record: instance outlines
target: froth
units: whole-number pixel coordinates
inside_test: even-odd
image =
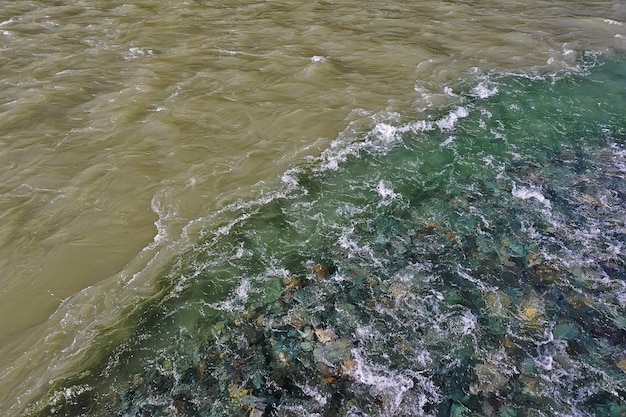
[[[313,63],[326,62],[326,57],[317,55],[316,55],[311,58],[311,62]]]
[[[533,187],[527,187],[523,186],[518,188],[514,183],[511,192],[513,196],[522,200],[534,199],[543,205],[548,209],[551,209],[551,204],[549,200],[544,197],[539,188]]]
[[[367,115],[374,123],[370,131],[363,137],[353,136],[357,132],[349,129],[331,144],[331,147],[323,152],[315,171],[337,171],[350,156],[357,157],[364,152],[375,154],[386,154],[403,141],[403,134],[411,132],[416,133],[432,131],[438,129],[442,132],[450,132],[454,130],[460,119],[470,116],[470,108],[466,106],[458,106],[437,120],[420,120],[403,124],[394,125],[393,122],[398,119],[398,114]],[[388,119],[389,121],[382,122],[377,119]]]
[[[496,95],[498,92],[498,87],[493,81],[489,80],[482,80],[477,86],[472,89],[472,95],[481,99],[485,99],[492,96]]]
[[[370,392],[373,396],[385,398],[385,415],[392,416],[398,411],[405,395],[413,386],[413,380],[406,375],[389,369],[386,369],[381,366],[368,363],[366,353],[359,349],[353,349],[352,354],[356,362],[356,366],[353,375],[356,381],[369,387]]]
[[[445,131],[453,130],[459,119],[469,116],[469,111],[466,107],[460,106],[443,118],[438,120],[436,123],[440,130]]]
[[[230,312],[243,311],[251,291],[251,283],[249,279],[243,278],[238,287],[234,290],[231,298],[220,302],[211,304],[211,307],[216,308],[214,309]]]
[[[376,190],[381,197],[381,201],[378,205],[387,205],[393,200],[402,196],[394,192],[392,186],[387,182],[381,179],[376,187]]]

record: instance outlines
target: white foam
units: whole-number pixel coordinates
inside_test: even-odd
[[[452,135],[451,135],[443,142],[438,146],[443,147],[441,148],[446,147],[452,144],[456,140],[456,136]]]
[[[512,195],[515,197],[523,200],[534,199],[545,206],[547,209],[551,209],[551,204],[549,200],[544,197],[541,193],[538,188],[530,187],[524,187],[518,188],[514,182],[513,184],[512,191]]]
[[[280,278],[286,278],[290,276],[291,272],[287,269],[281,266],[279,261],[273,258],[263,274],[261,274],[260,280],[268,279],[272,279],[277,277]]]
[[[439,389],[431,379],[419,373],[407,371],[417,383],[420,392],[417,395],[416,403],[408,410],[418,410],[418,415],[423,415],[430,416],[430,413],[424,413],[424,408],[430,403],[441,403],[441,395]]]
[[[290,169],[284,172],[282,176],[281,175],[281,180],[288,188],[293,189],[297,188],[299,184],[298,180],[296,175],[301,172],[301,170],[297,168],[293,168],[295,169]]]
[[[271,193],[263,194],[258,198],[241,202],[240,201],[230,204],[207,217],[203,217],[192,220],[183,228],[183,235],[188,236],[190,231],[203,225],[209,225],[209,228],[213,226],[217,219],[226,214],[230,214],[240,212],[240,215],[223,226],[211,231],[213,238],[207,242],[207,246],[215,243],[221,236],[228,235],[233,227],[250,218],[253,214],[252,208],[265,205],[278,198],[285,197],[289,190],[284,189]],[[200,233],[200,237],[205,237],[208,233],[203,229]]]
[[[499,126],[498,130],[492,129],[490,129],[490,133],[497,139],[499,139],[505,141],[507,140],[507,137],[505,133],[504,134],[505,130],[500,121],[498,121]],[[509,152],[512,156],[516,157],[516,156],[513,152]],[[519,158],[520,156],[518,153],[517,157]]]
[[[394,192],[392,186],[387,182],[383,180],[380,180],[376,188],[376,190],[381,197],[382,201],[378,205],[387,205],[393,200],[399,197],[400,195]]]
[[[354,230],[353,226],[352,228],[347,228],[342,231],[341,235],[338,240],[340,247],[348,252],[348,258],[351,258],[353,253],[358,252],[360,248],[357,243],[353,241],[350,237]]]
[[[71,401],[80,395],[93,389],[91,386],[84,384],[86,385],[75,385],[61,390],[55,391],[53,395],[48,402],[50,406],[54,407],[58,404]]]
[[[451,88],[446,86],[445,88],[444,86],[444,94],[448,96],[455,97],[457,97],[457,93],[456,95]]]
[[[459,319],[458,323],[460,332],[463,336],[473,333],[477,325],[477,317],[467,309]]]
[[[157,195],[154,195],[151,201],[151,209],[157,216],[157,220],[153,223],[156,226],[157,232],[153,239],[153,245],[159,244],[163,241],[167,240],[168,234],[167,227],[167,223],[172,217],[172,212],[171,207],[167,207],[167,205],[164,201],[167,196],[165,190]]]
[[[414,133],[421,132],[431,131],[435,129],[435,123],[431,121],[422,120],[408,124],[403,131],[410,131]]]
[[[379,341],[385,338],[383,336],[373,325],[364,325],[356,327],[355,334],[359,340],[364,341],[370,340],[371,341]]]
[[[244,278],[240,283],[233,293],[233,297],[227,300],[221,302],[215,303],[210,304],[210,307],[223,311],[232,312],[239,311],[243,311],[245,307],[245,303],[247,302],[251,288],[251,284],[248,279]]]
[[[301,390],[304,394],[314,399],[318,402],[318,404],[322,407],[326,405],[328,401],[327,397],[321,394],[318,389],[309,385],[301,385],[297,384],[297,385]]]
[[[331,143],[330,147],[323,151],[314,172],[335,171],[339,170],[341,165],[351,156],[358,157],[363,151],[371,153],[385,154],[402,141],[402,133],[415,133],[431,131],[438,129],[443,132],[448,132],[454,129],[459,120],[469,116],[470,110],[464,106],[458,106],[441,118],[436,120],[421,120],[404,124],[393,124],[400,120],[400,114],[387,112],[373,114],[359,109],[352,111],[358,118],[335,140]],[[363,140],[359,140],[359,136],[362,137],[362,125],[367,117],[375,123]],[[288,175],[283,178],[284,183],[293,183],[292,179]]]
[[[323,56],[316,55],[311,58],[311,62],[313,63],[326,62],[327,60],[327,58]]]
[[[498,86],[493,82],[489,80],[483,80],[475,87],[471,90],[472,95],[481,99],[485,99],[492,96],[496,95],[498,92]]]
[[[615,291],[616,295],[616,299],[618,302],[620,307],[622,308],[626,308],[626,285],[625,283],[621,283],[621,288]]]
[[[398,130],[393,126],[387,123],[377,123],[373,131],[373,132],[377,137],[383,141],[388,143],[395,142],[397,138],[397,134]]]
[[[238,247],[235,257],[237,259],[241,259],[245,256],[243,255],[247,255],[251,254],[250,251],[247,250],[243,248],[243,245],[240,245],[240,247]]]
[[[250,281],[244,278],[240,284],[237,288],[235,292],[236,298],[244,302],[247,300],[250,289]]]
[[[619,172],[614,172],[613,175],[622,178],[626,177],[626,150],[616,143],[610,143],[610,147],[613,158],[613,163],[615,167]]]
[[[571,55],[575,54],[575,50],[573,49],[567,48],[566,43],[564,43],[562,47],[563,55],[568,56],[566,55]]]
[[[542,354],[534,358],[534,361],[536,365],[540,367],[544,370],[548,371],[552,370],[554,361],[554,357],[550,354]]]
[[[413,380],[406,375],[401,373],[368,363],[365,353],[360,349],[352,349],[352,354],[357,364],[353,374],[356,381],[370,387],[370,393],[374,396],[379,396],[385,399],[385,415],[393,415],[399,409],[405,395],[413,386]]]
[[[423,350],[422,350],[414,356],[415,361],[422,367],[425,368],[431,365],[433,361],[429,351],[425,349]]]
[[[484,293],[494,292],[498,290],[498,288],[494,286],[487,285],[486,283],[479,279],[473,277],[465,271],[461,269],[461,266],[458,266],[456,271],[458,275],[469,282],[473,283],[475,285]],[[475,328],[475,322],[474,325]]]
[[[130,47],[128,53],[124,55],[124,59],[129,60],[140,58],[146,56],[148,56],[153,55],[153,51],[150,49],[145,49],[134,47]]]
[[[276,408],[272,415],[287,415],[291,416],[312,417],[322,417],[321,414],[315,412],[311,412],[301,405],[281,404],[276,407]],[[361,417],[360,413],[358,417]]]
[[[368,245],[361,246],[358,242],[352,239],[352,235],[354,231],[354,226],[343,229],[338,241],[341,248],[346,251],[348,259],[358,256],[361,256],[367,259],[370,259],[375,266],[382,266],[384,261],[377,258],[374,253],[371,247]]]
[[[443,118],[438,120],[435,122],[441,131],[448,131],[453,129],[457,123],[459,119],[469,116],[469,110],[463,106],[458,107]]]

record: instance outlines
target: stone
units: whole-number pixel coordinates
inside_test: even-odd
[[[265,404],[256,404],[250,411],[248,415],[248,417],[263,417],[265,413],[265,408],[266,408]]]
[[[301,342],[300,345],[301,350],[305,352],[308,352],[313,350],[313,346],[311,342]]]
[[[450,412],[449,416],[452,417],[468,417],[469,415],[470,410],[461,404],[453,403],[450,408]]]
[[[477,364],[474,369],[478,382],[470,387],[470,392],[474,395],[481,393],[494,393],[503,388],[508,383],[508,377],[500,372],[496,366],[492,364]]]
[[[566,323],[560,323],[555,326],[552,332],[554,337],[559,339],[568,340],[576,340],[579,336],[579,331],[575,327],[570,324]]]
[[[248,394],[248,390],[242,387],[235,383],[232,383],[228,388],[228,393],[230,398],[234,401],[239,401]]]
[[[501,291],[497,291],[489,293],[485,296],[485,302],[490,311],[493,315],[500,316],[504,315],[511,303],[510,298],[506,294]]]
[[[499,417],[517,417],[517,411],[507,406],[502,406],[499,413]]]
[[[340,361],[340,376],[350,379],[354,377],[358,367],[358,363],[355,359],[350,358]]]
[[[318,341],[325,344],[331,341],[336,339],[337,337],[333,330],[329,329],[315,329],[314,332],[316,337]]]
[[[348,339],[340,339],[317,346],[314,350],[313,353],[315,361],[318,362],[336,366],[343,360],[349,358],[350,356],[352,345],[352,341]]]
[[[538,264],[531,268],[530,280],[536,285],[545,285],[553,283],[558,280],[560,275],[560,271],[548,265],[544,264]]]

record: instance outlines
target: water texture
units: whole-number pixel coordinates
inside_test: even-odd
[[[626,118],[626,60],[622,57],[605,60],[592,55],[583,59],[579,73],[559,76],[489,75],[473,85],[457,85],[457,103],[426,120],[375,122],[365,136],[343,137],[318,159],[288,171],[284,177],[286,191],[267,200],[230,206],[236,220],[208,233],[161,279],[167,295],[147,309],[134,333],[100,362],[55,390],[39,415],[132,416],[201,415],[288,416],[622,416],[626,411],[626,218]]]
[[[622,246],[620,219],[623,99],[624,3],[619,1],[375,2],[314,2],[114,1],[43,2],[15,0],[0,7],[0,375],[0,415],[139,413],[229,414],[314,413],[420,414],[519,413],[532,408],[514,405],[526,377],[546,397],[539,371],[524,369],[514,345],[528,353],[538,340],[526,327],[585,347],[572,349],[592,362],[571,385],[578,387],[576,400],[557,399],[554,406],[536,405],[537,414],[623,412],[616,371],[623,368],[621,307]],[[216,374],[220,356],[234,350],[238,326],[250,327],[251,349],[233,353],[243,358],[238,377],[230,370],[204,394],[197,381]],[[572,310],[557,313],[543,286],[532,294],[522,279],[574,284],[561,291]],[[492,308],[501,330],[485,330],[486,311]],[[606,375],[604,388],[584,382],[598,371]],[[561,327],[558,316],[585,317],[582,330],[570,319]],[[382,330],[395,320],[397,337]],[[569,372],[556,354],[543,354]],[[501,375],[491,371],[495,363],[507,364]],[[405,339],[408,351],[393,354]],[[186,333],[189,343],[172,344]],[[430,308],[413,303],[428,298]],[[454,367],[462,376],[448,377]]]

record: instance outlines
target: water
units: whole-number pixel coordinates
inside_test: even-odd
[[[107,415],[168,414],[389,415],[619,415],[624,412],[624,287],[623,214],[624,60],[616,51],[624,50],[623,5],[616,1],[588,4],[503,2],[489,7],[459,3],[380,4],[280,3],[253,5],[201,2],[178,4],[83,2],[71,6],[13,2],[2,11],[3,104],[2,123],[3,194],[0,410],[6,414]]]
[[[626,61],[622,56],[607,61],[590,56],[582,60],[580,74],[546,77],[521,75],[487,76],[474,85],[458,85],[458,102],[426,120],[376,122],[365,135],[341,137],[319,159],[285,172],[285,190],[263,200],[230,205],[233,221],[212,232],[208,230],[194,247],[180,256],[161,282],[165,295],[145,310],[136,329],[109,355],[52,391],[41,415],[390,415],[470,416],[621,415],[626,411],[625,343],[626,339],[624,241],[626,129],[623,92]]]

